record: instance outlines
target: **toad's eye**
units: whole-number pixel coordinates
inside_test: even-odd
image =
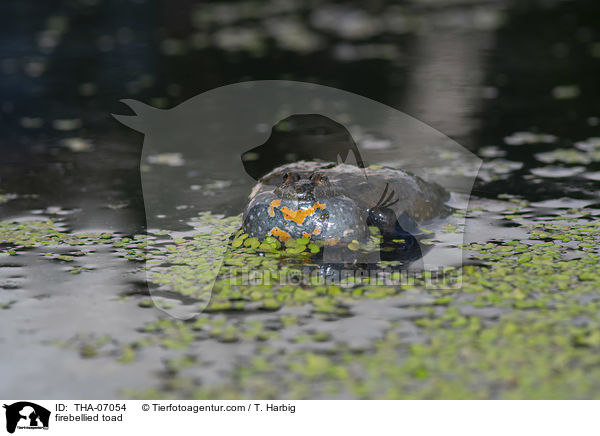
[[[283,182],[290,182],[297,181],[299,178],[300,177],[296,174],[291,172],[287,172],[283,174],[282,178]]]
[[[310,180],[315,183],[319,183],[328,182],[329,180],[330,179],[326,176],[320,173],[314,173],[310,176]]]

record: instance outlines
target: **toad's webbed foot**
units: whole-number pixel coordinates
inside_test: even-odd
[[[400,200],[396,197],[394,200],[395,193],[392,189],[388,194],[389,185],[387,183],[383,192],[375,206],[369,209],[368,212],[367,224],[370,226],[377,226],[384,238],[396,238],[397,228],[396,230],[397,218],[395,212],[390,208]]]
[[[386,186],[379,200],[375,206],[374,208],[388,208],[395,204],[399,201],[399,197],[394,200],[393,201],[394,194],[395,196],[395,191],[391,190],[391,191],[387,197],[386,196],[389,186],[388,182],[387,184],[386,182]]]
[[[417,240],[411,232],[417,231],[416,223],[404,212],[398,216],[391,207],[399,201],[398,197],[394,198],[396,193],[392,190],[388,193],[389,185],[387,184],[379,200],[373,208],[369,209],[368,213],[367,224],[370,226],[376,226],[380,231],[383,238],[381,246],[382,259],[387,260],[400,259],[414,259],[421,257],[421,251]]]

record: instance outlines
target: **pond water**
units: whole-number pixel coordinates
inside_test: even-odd
[[[296,2],[188,4],[174,12],[165,2],[145,0],[117,6],[117,2],[51,2],[5,1],[2,6],[0,82],[3,126],[0,145],[0,341],[2,348],[0,389],[10,398],[569,398],[597,398],[600,379],[598,367],[600,284],[599,254],[600,110],[598,102],[600,63],[599,6],[593,2],[473,2],[437,5],[421,2],[364,7],[358,3]],[[169,315],[184,313],[205,270],[213,268],[207,253],[214,238],[225,240],[240,227],[238,214],[247,199],[248,185],[228,176],[228,168],[216,168],[210,177],[193,173],[194,164],[169,155],[141,161],[143,136],[117,123],[109,114],[129,112],[118,100],[131,97],[156,107],[171,108],[204,91],[227,84],[265,78],[319,83],[359,94],[409,114],[468,148],[483,160],[468,207],[453,218],[467,217],[464,227],[447,227],[440,234],[462,234],[466,247],[463,267],[454,264],[447,274],[462,278],[462,287],[429,288],[424,280],[392,286],[246,285],[219,279],[207,310],[186,322]],[[159,227],[148,228],[140,173],[186,170],[196,199],[174,208]],[[380,141],[372,140],[374,163],[395,166]],[[271,259],[244,258],[253,267],[274,268]],[[220,151],[214,148],[206,159],[219,162]],[[222,268],[238,267],[234,258]]]

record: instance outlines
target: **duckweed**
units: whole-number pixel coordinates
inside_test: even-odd
[[[532,208],[523,200],[508,198],[515,208],[501,217],[528,232],[525,240],[494,240],[464,245],[474,263],[445,271],[451,277],[463,279],[461,288],[433,289],[426,286],[432,273],[400,286],[376,286],[350,279],[331,285],[303,275],[303,268],[315,268],[310,259],[322,246],[304,238],[281,245],[274,237],[261,242],[238,231],[239,217],[224,218],[207,214],[200,216],[196,235],[170,238],[169,231],[131,237],[113,234],[71,234],[61,229],[60,221],[0,222],[0,241],[4,255],[19,255],[30,249],[53,250],[61,245],[72,249],[44,257],[74,264],[87,253],[70,247],[105,245],[124,258],[137,262],[144,261],[150,282],[183,295],[201,296],[199,289],[212,290],[207,310],[191,321],[159,319],[143,326],[143,339],[122,343],[112,338],[76,338],[61,344],[87,358],[110,356],[122,364],[134,365],[146,357],[148,348],[159,347],[174,354],[164,364],[158,385],[143,391],[123,390],[123,396],[141,398],[341,398],[598,398],[600,375],[597,355],[600,350],[600,299],[596,298],[600,282],[599,254],[600,226],[590,211],[571,210],[533,222],[523,219]],[[208,383],[185,373],[205,360],[203,342],[215,341],[227,347],[249,346],[252,352],[241,358],[228,376],[229,382]],[[366,328],[373,338],[357,347],[352,340],[329,328],[349,317],[360,317],[365,302],[380,303],[393,312],[380,331]],[[262,271],[269,279],[252,282],[251,271]],[[211,263],[208,253],[223,253],[223,262]],[[154,307],[154,301],[144,297],[137,302],[142,307]],[[288,313],[292,307],[302,311],[302,316]],[[297,281],[281,280],[297,276]]]

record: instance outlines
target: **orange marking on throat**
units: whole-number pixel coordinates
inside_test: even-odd
[[[317,209],[324,209],[326,205],[323,203],[316,202],[313,206],[303,210],[292,210],[285,206],[281,208],[283,215],[284,219],[295,222],[299,225],[301,225],[307,217],[313,215]]]
[[[291,237],[289,233],[284,231],[278,227],[274,227],[269,233],[273,236],[278,237],[281,242],[284,242]]]
[[[274,217],[275,215],[274,209],[275,207],[279,207],[281,204],[281,200],[274,200],[272,201],[271,202],[269,206],[268,213],[268,214],[270,217]]]

